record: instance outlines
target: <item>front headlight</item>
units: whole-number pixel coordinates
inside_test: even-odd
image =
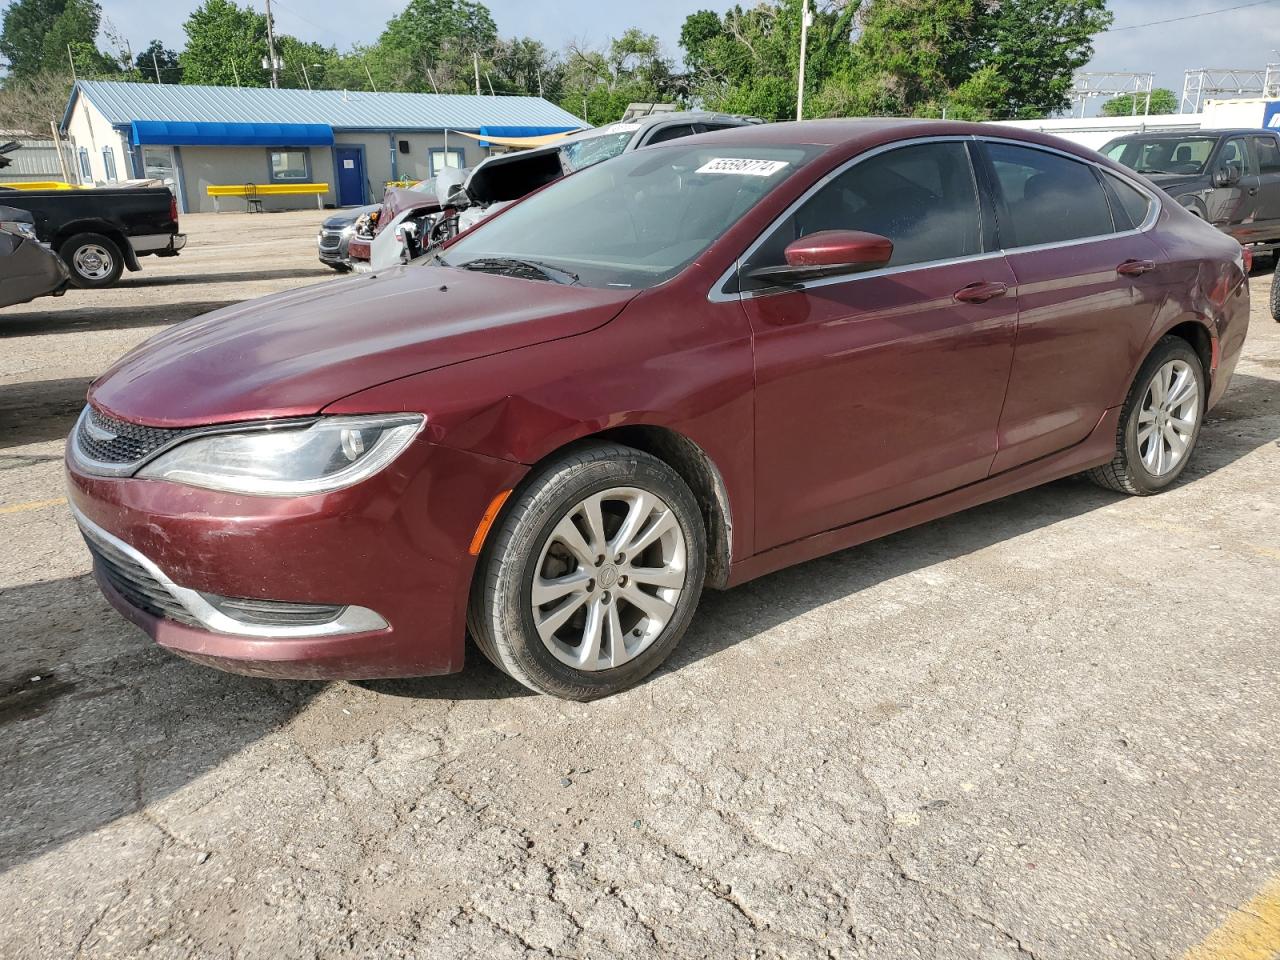
[[[142,478],[163,479],[212,489],[261,496],[291,496],[320,493],[350,486],[376,473],[397,457],[420,431],[426,419],[421,414],[324,418],[310,424],[295,426],[284,425],[200,436],[181,443],[145,466],[135,475]]]
[[[0,221],[0,229],[33,240],[38,240],[33,224],[23,221]]]

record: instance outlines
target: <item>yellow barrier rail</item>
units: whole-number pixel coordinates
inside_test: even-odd
[[[59,181],[21,181],[0,183],[0,187],[12,188],[21,191],[76,190],[76,185]]]
[[[261,200],[268,197],[283,196],[316,195],[318,209],[323,209],[323,199],[330,189],[328,183],[275,183],[273,184],[233,184],[221,185],[211,184],[206,187],[207,195],[213,198],[215,212],[219,212],[219,199],[225,197],[242,198],[246,200],[251,210],[255,203],[261,209]]]

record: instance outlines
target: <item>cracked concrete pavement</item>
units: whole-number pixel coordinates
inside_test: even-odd
[[[1280,327],[1265,314],[1269,272],[1253,277],[1253,326],[1233,388],[1206,427],[1186,480],[1159,498],[1126,499],[1077,480],[1062,481],[707,598],[672,662],[637,690],[587,706],[532,696],[472,654],[462,675],[410,681],[317,684],[228,677],[163,654],[101,601],[62,495],[60,449],[92,374],[161,326],[223,303],[325,279],[311,246],[319,213],[184,218],[192,243],[176,261],[149,261],[114,290],[33,302],[0,315],[0,899],[0,956],[7,958],[582,957],[1173,958],[1200,941],[1280,871],[1280,762],[1276,713],[1280,631]]]

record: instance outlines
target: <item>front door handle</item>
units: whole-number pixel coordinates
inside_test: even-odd
[[[1136,277],[1146,273],[1155,269],[1156,265],[1154,261],[1150,260],[1136,259],[1131,259],[1123,262],[1116,268],[1116,272],[1121,275],[1131,277]]]
[[[1008,289],[1007,285],[1001,282],[975,282],[969,284],[954,293],[954,300],[965,303],[983,303],[1007,293]]]

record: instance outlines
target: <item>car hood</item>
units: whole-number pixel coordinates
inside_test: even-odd
[[[1202,174],[1144,174],[1143,176],[1150,182],[1166,192],[1171,192],[1189,186],[1198,185],[1206,185],[1206,176]]]
[[[383,382],[472,359],[587,332],[612,320],[637,292],[630,290],[598,289],[415,264],[378,273],[333,281],[226,307],[169,328],[123,357],[91,386],[88,399],[103,412],[120,419],[158,427],[176,427],[314,414],[338,399]]]

